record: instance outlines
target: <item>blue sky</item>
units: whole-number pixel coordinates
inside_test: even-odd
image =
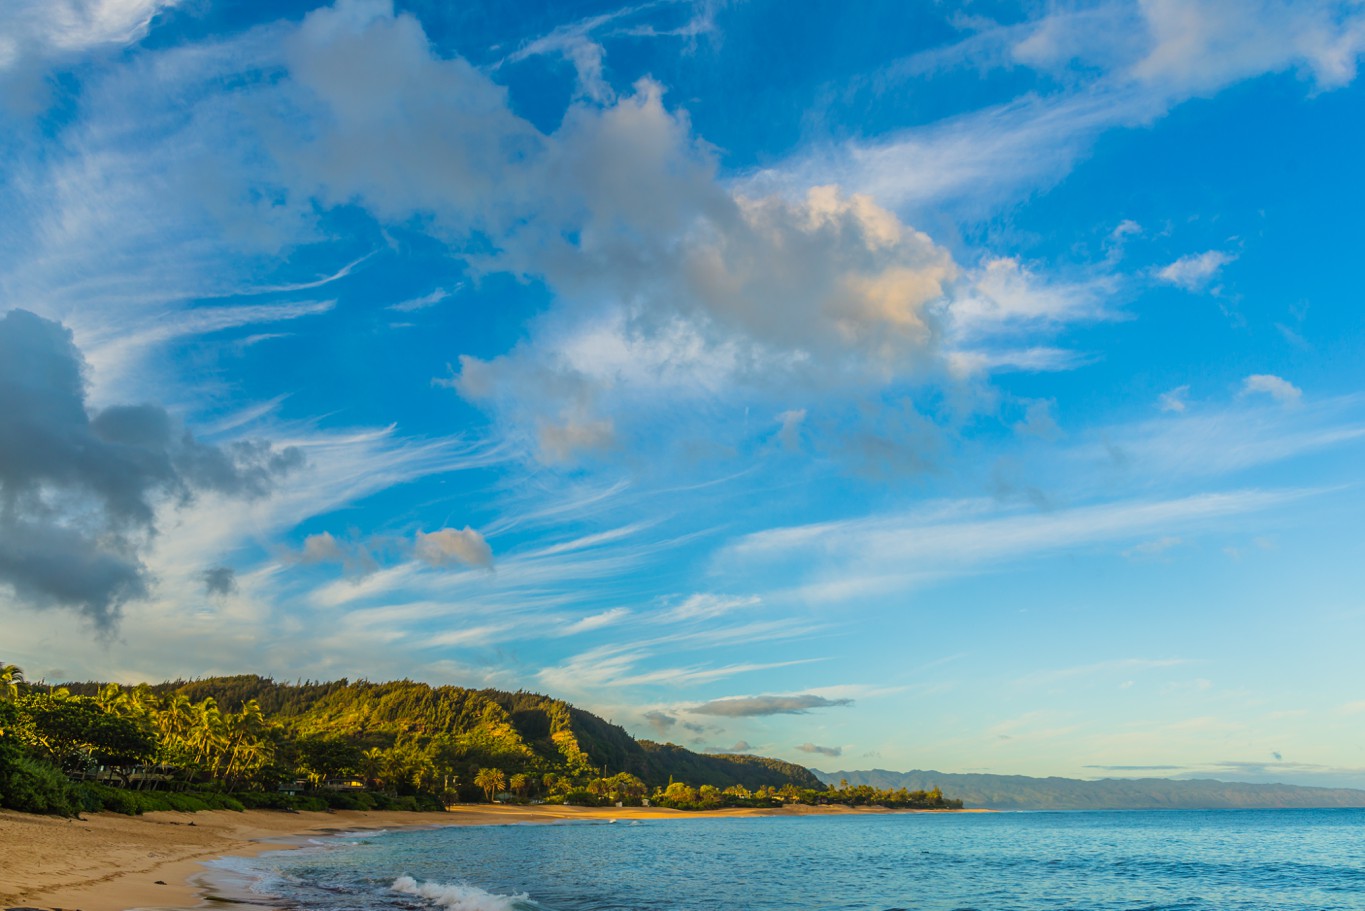
[[[1087,777],[1151,774],[1365,786],[1365,690],[1356,653],[1364,632],[1361,460],[1365,431],[1357,213],[1363,209],[1365,8],[1354,2],[784,3],[769,2],[224,4],[201,0],[20,0],[0,14],[0,514],[0,655],[37,677],[136,680],[251,671],[289,678],[396,678],[547,691],[612,718],[638,736],[784,757],[822,768],[917,768]]]

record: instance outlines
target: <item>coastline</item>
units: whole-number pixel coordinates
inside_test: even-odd
[[[243,857],[295,847],[310,837],[349,831],[409,827],[551,823],[579,819],[669,819],[898,813],[959,813],[973,810],[929,811],[797,806],[767,809],[729,809],[706,811],[680,811],[663,808],[596,808],[547,805],[524,806],[460,805],[443,812],[368,811],[288,812],[264,810],[149,813],[135,817],[106,813],[89,814],[79,821],[0,810],[0,842],[6,849],[0,873],[0,906],[89,911],[126,911],[130,909],[187,909],[202,906],[205,896],[196,879],[205,872],[204,863],[225,856]]]

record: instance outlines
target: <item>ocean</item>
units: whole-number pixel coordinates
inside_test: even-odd
[[[302,849],[217,862],[219,875],[229,874],[256,895],[302,911],[758,911],[1198,911],[1322,911],[1365,908],[1365,809],[1335,809],[882,815],[688,819],[409,829],[321,838]]]

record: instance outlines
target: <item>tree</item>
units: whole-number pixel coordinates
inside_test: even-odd
[[[501,770],[490,768],[481,768],[474,779],[475,785],[485,792],[488,801],[493,802],[495,794],[506,788],[506,777]]]
[[[21,740],[67,772],[84,771],[94,764],[124,769],[149,759],[156,750],[155,736],[132,720],[109,714],[90,698],[41,694],[22,697],[17,703],[20,715],[19,734]]]
[[[363,764],[363,755],[357,746],[339,738],[310,737],[299,739],[297,743],[299,766],[315,786],[328,779],[356,773]]]
[[[14,664],[0,664],[0,698],[14,700],[18,698],[20,693],[20,684],[25,682],[23,670]]]
[[[529,780],[527,775],[519,773],[511,776],[509,783],[511,790],[519,797],[524,798],[529,785]]]

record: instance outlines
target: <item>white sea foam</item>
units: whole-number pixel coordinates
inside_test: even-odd
[[[503,895],[492,893],[468,884],[445,884],[434,882],[418,883],[414,878],[405,875],[399,877],[392,885],[393,891],[425,898],[450,911],[519,911],[532,903],[527,894]]]

